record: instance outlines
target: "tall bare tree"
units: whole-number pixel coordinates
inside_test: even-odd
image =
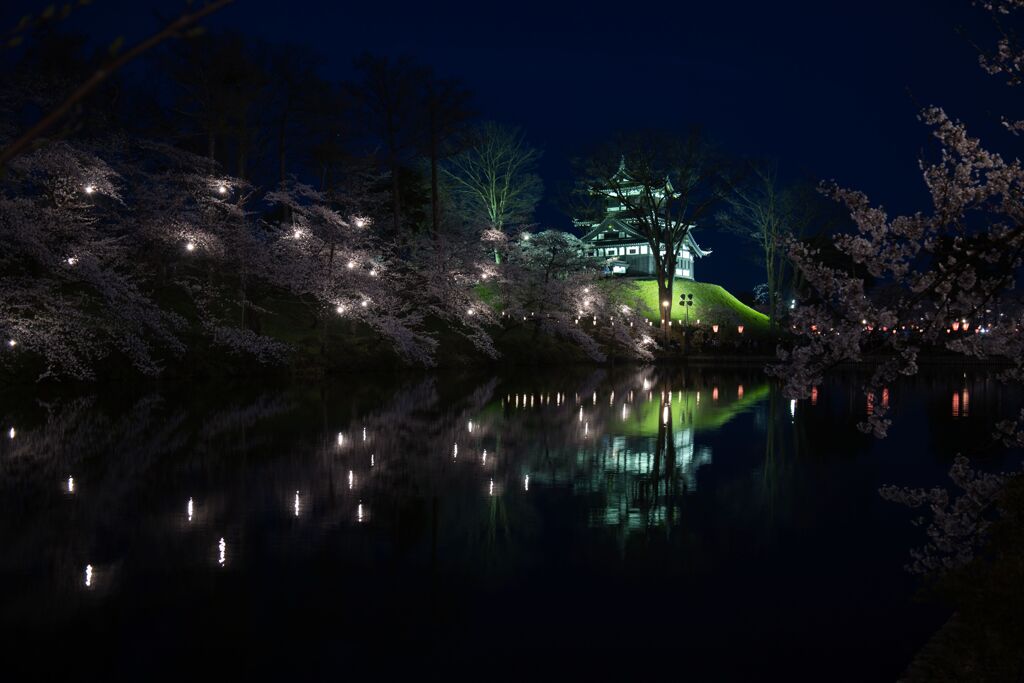
[[[794,193],[780,187],[776,166],[769,163],[750,163],[750,175],[745,182],[736,184],[726,196],[726,208],[716,216],[716,222],[728,230],[755,242],[759,248],[765,270],[769,307],[770,328],[775,329],[781,285],[788,260],[784,247],[786,237],[794,234],[798,217]]]
[[[355,104],[358,128],[374,142],[381,145],[385,164],[391,176],[392,214],[393,227],[396,232],[401,229],[402,215],[402,171],[422,139],[422,97],[423,85],[429,76],[429,71],[406,57],[395,60],[364,54],[354,62],[363,77],[348,88]]]
[[[456,81],[429,76],[424,80],[423,107],[425,116],[422,142],[423,148],[430,165],[431,209],[431,225],[435,236],[439,235],[441,219],[440,211],[439,176],[440,160],[448,155],[457,145],[453,144],[468,121],[474,114],[469,105],[471,94]]]
[[[500,231],[510,224],[528,221],[542,195],[543,185],[535,170],[541,151],[529,145],[521,129],[488,122],[478,127],[468,148],[450,159],[444,169],[445,176],[450,180],[453,191],[471,217],[481,219],[489,227]],[[499,252],[495,250],[495,262],[500,262]]]

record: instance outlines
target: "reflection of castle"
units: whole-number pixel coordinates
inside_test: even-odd
[[[594,510],[591,523],[615,526],[625,525],[630,528],[639,528],[666,521],[668,500],[675,493],[696,490],[696,472],[701,466],[712,463],[712,452],[709,446],[695,447],[693,428],[683,428],[671,434],[675,462],[671,472],[665,472],[667,458],[654,450],[656,445],[653,438],[616,436],[607,437],[603,448],[594,454],[594,466],[591,472],[592,491],[604,487],[607,501],[603,510]],[[636,503],[636,494],[640,487],[646,487],[645,496],[655,505],[645,513]]]
[[[697,445],[696,436],[703,431],[718,429],[766,397],[768,386],[764,384],[744,389],[743,385],[721,386],[711,383],[699,390],[695,388],[666,392],[653,392],[651,382],[642,378],[626,386],[619,386],[604,396],[578,397],[570,409],[568,422],[558,421],[576,435],[566,445],[569,458],[548,458],[544,467],[531,472],[535,483],[570,487],[574,494],[592,498],[590,520],[593,525],[634,529],[667,522],[678,512],[681,496],[697,489],[697,470],[712,460],[711,447]],[[533,402],[510,400],[513,410],[533,410]]]

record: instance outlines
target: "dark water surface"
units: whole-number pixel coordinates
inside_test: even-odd
[[[888,439],[876,442],[854,428],[868,408],[856,377],[835,377],[809,400],[791,403],[755,369],[624,369],[612,371],[525,371],[514,377],[450,376],[338,380],[322,387],[178,386],[152,392],[108,391],[85,397],[0,396],[0,635],[3,676],[152,679],[166,677],[389,677],[401,671],[422,678],[592,677],[668,675],[696,680],[894,680],[947,614],[942,606],[914,599],[919,584],[901,568],[922,534],[908,523],[914,513],[878,498],[880,484],[942,484],[953,455],[985,443],[993,423],[1019,410],[1020,392],[1000,386],[983,371],[930,373],[891,387],[875,401],[889,405],[896,423]],[[1012,454],[989,452],[986,466],[1007,468]]]

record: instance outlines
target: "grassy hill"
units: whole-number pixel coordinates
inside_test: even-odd
[[[720,285],[677,279],[674,285],[671,317],[672,321],[685,320],[688,315],[691,324],[699,319],[702,326],[706,324],[717,324],[733,329],[740,324],[745,325],[745,333],[767,334],[769,327],[768,317],[744,304]],[[653,279],[637,279],[631,281],[633,296],[641,300],[647,309],[647,317],[656,323],[659,321],[658,311],[659,305],[657,281]],[[679,302],[681,294],[693,294],[693,305],[685,307],[690,311],[685,312]]]

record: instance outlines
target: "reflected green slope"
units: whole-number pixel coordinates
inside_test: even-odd
[[[766,383],[745,390],[742,398],[737,397],[737,387],[720,387],[718,400],[714,398],[714,388],[683,391],[681,397],[675,391],[671,404],[673,429],[691,427],[698,432],[718,429],[740,413],[767,398],[770,386]],[[611,431],[618,435],[631,436],[657,436],[659,422],[662,418],[660,400],[656,399],[642,402],[629,411],[625,420],[615,420]]]

